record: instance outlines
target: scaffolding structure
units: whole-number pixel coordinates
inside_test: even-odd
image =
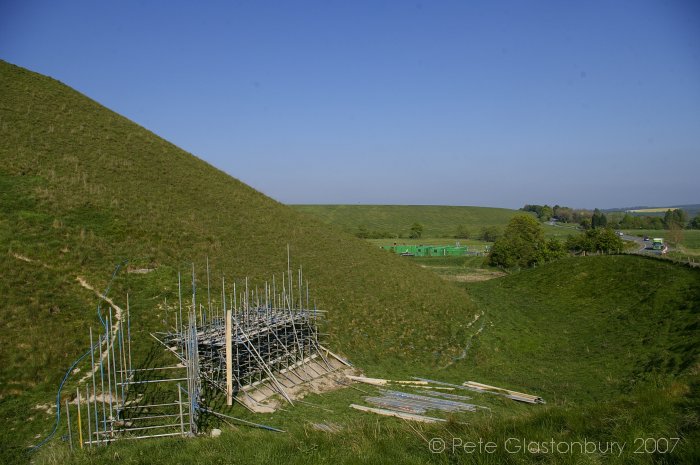
[[[175,315],[175,325],[171,330],[151,334],[185,364],[192,359],[197,360],[196,369],[201,380],[225,394],[228,406],[235,400],[247,407],[260,401],[250,394],[257,387],[270,389],[292,404],[294,403],[287,390],[294,386],[335,371],[338,365],[327,358],[332,355],[319,342],[318,321],[323,313],[314,306],[310,308],[308,282],[304,287],[302,269],[298,270],[296,290],[289,274],[282,274],[281,289],[274,278],[261,289],[249,289],[247,278],[242,290],[234,284],[227,297],[226,282],[222,277],[221,296],[222,308],[213,308],[199,304],[199,323],[194,332],[182,326],[182,318]],[[186,355],[188,347],[196,347],[196,353]]]
[[[94,343],[92,327],[90,331],[90,372],[85,378],[85,395],[83,399],[80,386],[76,390],[78,444],[80,448],[106,444],[121,438],[132,439],[173,436],[192,436],[197,433],[198,417],[201,412],[199,405],[202,388],[199,373],[199,361],[197,355],[197,320],[193,316],[183,330],[184,343],[179,363],[174,365],[143,368],[134,368],[132,364],[131,323],[128,295],[126,312],[112,305],[102,321],[102,329]],[[66,408],[69,437],[72,446],[73,438],[71,430],[70,407],[66,399]],[[87,438],[83,437],[83,422],[87,427]],[[113,307],[120,311],[113,315]]]
[[[225,396],[227,406],[237,402],[254,411],[254,406],[276,394],[290,404],[294,403],[292,391],[300,385],[332,373],[348,363],[320,344],[318,325],[323,313],[310,303],[308,282],[304,282],[301,267],[293,280],[289,264],[280,281],[274,277],[261,288],[249,286],[247,277],[244,283],[227,287],[225,279],[221,278],[221,301],[212,305],[209,266],[207,258],[206,302],[198,302],[195,269],[192,265],[191,299],[183,298],[182,275],[178,273],[178,304],[172,313],[173,319],[163,331],[150,333],[173,357],[173,361],[163,366],[134,368],[132,364],[131,323],[128,294],[126,310],[121,310],[110,301],[109,313],[102,318],[102,329],[95,343],[90,329],[90,374],[83,379],[86,383],[84,400],[79,387],[76,399],[80,447],[105,444],[118,439],[137,439],[171,436],[195,436],[200,426],[199,417],[204,413],[231,418],[213,411],[204,400],[204,391],[210,389],[207,398],[217,391]],[[82,438],[84,418],[87,425],[87,439]],[[72,445],[73,438],[68,417],[69,434]],[[166,301],[166,316],[169,308]]]

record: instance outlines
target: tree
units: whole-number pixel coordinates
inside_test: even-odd
[[[565,245],[567,249],[576,252],[587,252],[591,253],[600,252],[608,253],[621,251],[624,247],[624,241],[610,228],[597,228],[588,230],[584,233],[579,235],[569,236]]]
[[[663,219],[657,216],[658,217],[646,217],[648,222],[649,228],[650,229],[664,229],[664,224]]]
[[[607,224],[607,218],[605,214],[598,209],[595,209],[593,214],[591,218],[591,226],[594,230],[599,227],[605,227]]]
[[[664,216],[663,222],[666,229],[670,229],[674,225],[681,229],[684,227],[687,222],[687,214],[684,209],[677,208],[675,209],[668,209]]]
[[[565,207],[561,207],[556,204],[553,210],[553,214],[560,222],[565,223],[570,223],[573,219],[573,212],[571,208]]]
[[[547,221],[553,216],[554,212],[552,208],[546,204],[542,206],[543,205],[532,205],[526,204],[521,210],[523,211],[532,212],[536,214],[538,218],[542,221]]]
[[[562,242],[555,238],[551,238],[547,241],[544,253],[544,261],[549,262],[563,257],[567,255],[567,251],[565,246]]]
[[[573,210],[572,218],[574,223],[579,223],[583,229],[587,229],[591,227],[591,222],[592,212],[589,210]]]
[[[423,230],[423,225],[421,224],[416,222],[411,226],[410,230],[409,237],[413,239],[418,239],[422,236]]]
[[[625,213],[621,220],[619,225],[621,229],[632,229],[639,228],[641,221],[636,217],[628,213]]]
[[[684,236],[683,230],[678,223],[671,223],[667,237],[668,242],[673,246],[677,247],[683,242]]]
[[[546,205],[544,205],[541,210],[538,216],[541,221],[546,222],[544,221],[549,221],[553,215],[553,210],[550,206]]]
[[[488,262],[492,265],[504,268],[527,267],[546,261],[546,243],[543,230],[538,221],[531,216],[517,215],[510,220],[502,236],[493,244]]]
[[[527,204],[522,208],[520,209],[521,211],[532,212],[536,214],[539,218],[542,209],[542,205],[533,205]]]
[[[700,229],[700,213],[696,215],[693,220],[690,221],[688,225],[688,228],[693,229]]]

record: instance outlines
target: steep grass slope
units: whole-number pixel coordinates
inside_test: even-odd
[[[151,274],[119,274],[110,294],[123,304],[126,291],[130,289],[136,326],[145,330],[161,323],[155,306],[166,296],[174,302],[177,268],[186,270],[194,260],[202,277],[205,255],[210,257],[214,277],[256,277],[254,284],[286,269],[286,244],[290,245],[294,266],[302,264],[320,308],[328,310],[329,345],[369,370],[390,369],[406,361],[426,369],[444,362],[459,351],[467,336],[465,325],[475,311],[459,291],[434,276],[337,230],[268,198],[258,192],[57,81],[0,61],[0,257],[0,416],[7,419],[0,447],[10,457],[46,430],[50,419],[31,407],[50,401],[64,370],[88,345],[88,324],[96,325],[94,293],[79,285],[78,276],[100,290],[104,289],[116,264],[131,258],[133,267],[156,269]]]
[[[517,273],[507,278],[468,284],[468,293],[487,313],[489,325],[474,344],[472,359],[474,375],[505,384],[520,383],[534,390],[547,392],[550,399],[562,404],[574,404],[584,401],[596,401],[627,392],[657,376],[677,376],[697,368],[700,352],[700,271],[645,257],[627,256],[600,256],[563,259],[532,271]]]
[[[150,441],[139,444],[127,442],[73,456],[74,463],[190,463],[366,463],[601,464],[697,463],[700,458],[700,394],[699,363],[700,272],[660,261],[635,256],[570,258],[488,282],[468,284],[467,291],[484,314],[470,330],[474,333],[485,321],[485,325],[459,359],[428,374],[411,365],[409,374],[456,382],[473,380],[539,394],[547,400],[547,405],[525,405],[500,397],[463,392],[491,410],[455,415],[450,423],[435,426],[410,425],[400,420],[368,416],[348,409],[349,402],[362,403],[363,393],[347,390],[306,399],[327,410],[299,406],[264,419],[288,430],[286,435],[246,429],[226,430],[220,439]],[[577,442],[626,444],[623,452],[512,452],[514,446],[532,441],[541,444],[554,442],[562,447]],[[463,448],[450,449],[454,441],[491,442],[497,446],[491,453],[469,453]],[[61,463],[68,460],[66,447],[57,447],[40,456],[40,463]],[[426,441],[432,438],[444,439],[448,451],[432,454]],[[313,423],[332,422],[341,431],[331,434],[313,429]],[[671,452],[667,440],[680,438]],[[361,388],[375,395],[376,389],[362,384]]]
[[[338,226],[348,232],[354,233],[361,226],[365,226],[369,230],[407,236],[412,225],[417,222],[424,226],[423,237],[452,237],[456,234],[458,226],[464,226],[474,235],[478,234],[483,226],[489,226],[504,227],[513,216],[521,212],[514,210],[498,208],[463,206],[427,206],[389,205],[291,205],[296,210],[316,216],[326,223]]]

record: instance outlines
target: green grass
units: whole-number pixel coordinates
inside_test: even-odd
[[[370,231],[383,232],[395,237],[384,239],[367,239],[372,243],[378,245],[387,245],[396,241],[402,244],[451,244],[458,241],[463,245],[475,246],[481,250],[490,243],[476,239],[484,227],[495,227],[503,229],[513,216],[526,213],[521,211],[497,208],[462,206],[414,206],[392,205],[290,205],[296,210],[315,217],[328,224],[336,226],[353,235],[363,225]],[[571,235],[581,233],[574,225],[566,225],[554,226],[542,224],[546,237],[554,237],[563,240]],[[417,222],[424,226],[423,238],[411,240],[408,236],[411,225]],[[459,225],[466,227],[473,239],[454,239]]]
[[[469,252],[480,252],[482,253],[493,243],[474,239],[435,238],[423,238],[417,239],[404,238],[400,239],[367,239],[365,240],[377,247],[388,246],[392,245],[395,243],[401,245],[455,245],[458,243],[462,246],[467,246]]]
[[[405,259],[410,261],[425,269],[432,271],[445,280],[460,283],[493,279],[504,275],[505,273],[500,270],[486,265],[486,256],[461,256],[453,257],[448,256],[444,257],[405,257]]]
[[[574,224],[561,224],[557,226],[553,226],[546,223],[543,223],[542,225],[544,232],[546,238],[551,238],[553,237],[563,241],[568,237],[572,235],[580,234],[581,230],[578,229],[578,225]]]
[[[468,349],[446,365],[425,371],[406,360],[405,366],[393,370],[371,371],[374,375],[421,376],[455,382],[474,380],[542,395],[548,403],[544,406],[521,404],[498,397],[472,393],[474,403],[489,407],[492,411],[455,415],[446,426],[410,425],[399,420],[372,416],[347,409],[349,402],[361,403],[365,394],[347,389],[305,399],[332,411],[328,412],[302,405],[255,419],[288,430],[284,435],[243,428],[227,429],[219,439],[149,441],[141,443],[118,443],[110,447],[74,455],[73,463],[116,463],[117,457],[127,463],[172,463],[196,461],[200,463],[387,463],[536,463],[696,463],[700,455],[700,421],[697,416],[700,394],[698,355],[698,314],[700,310],[700,272],[661,261],[634,256],[604,256],[566,259],[499,279],[466,285],[466,292],[484,315],[470,328],[474,334],[484,321],[483,331],[470,342]],[[510,437],[540,442],[613,441],[627,443],[623,455],[510,454],[503,448]],[[436,437],[448,441],[493,441],[499,448],[494,454],[469,455],[459,450],[454,453],[432,454],[424,440]],[[636,438],[671,438],[683,438],[672,454],[633,454]],[[55,444],[39,456],[39,463],[61,463],[68,459],[65,445]],[[314,430],[312,423],[333,422],[343,429],[335,435]],[[376,389],[362,384],[361,388],[376,394]]]
[[[533,272],[517,273],[505,279],[469,284],[469,294],[477,303],[493,312],[490,317],[493,326],[480,338],[477,347],[475,375],[506,384],[518,382],[537,391],[548,392],[558,402],[575,403],[584,400],[598,400],[603,396],[628,391],[654,374],[680,374],[694,364],[700,349],[698,343],[698,311],[700,307],[700,272],[691,270],[677,271],[677,266],[656,260],[625,256],[565,258]],[[528,327],[524,334],[518,329]],[[562,364],[563,359],[573,363]]]
[[[483,207],[461,206],[355,205],[291,205],[296,210],[316,217],[325,223],[337,226],[349,233],[355,233],[361,225],[372,231],[386,232],[397,236],[408,237],[409,230],[414,223],[420,223],[424,226],[423,237],[453,238],[457,231],[458,226],[463,225],[474,238],[480,233],[482,227],[495,226],[503,228],[514,215],[523,213],[516,210]]]
[[[2,327],[0,343],[0,413],[6,421],[0,439],[2,457],[18,458],[19,452],[49,430],[51,419],[32,407],[52,401],[64,371],[88,346],[88,325],[97,325],[94,294],[80,287],[75,279],[80,275],[98,289],[104,289],[116,264],[130,258],[137,267],[153,267],[158,271],[144,275],[120,274],[110,294],[123,304],[128,289],[137,326],[143,331],[161,327],[160,317],[152,308],[166,296],[174,301],[177,268],[187,269],[193,260],[202,276],[205,256],[209,256],[215,278],[224,273],[232,280],[250,276],[257,284],[286,269],[286,247],[289,243],[294,266],[302,264],[320,308],[328,310],[328,345],[370,371],[390,371],[409,359],[415,368],[429,369],[450,359],[467,340],[466,323],[476,311],[460,292],[439,278],[381,250],[269,198],[55,80],[0,61],[0,195],[0,236],[3,246],[0,273]],[[450,327],[440,324],[444,320],[462,321]]]
[[[215,277],[224,272],[230,279],[251,276],[257,283],[286,268],[286,244],[290,244],[294,264],[302,264],[320,307],[328,310],[328,346],[347,356],[370,376],[397,378],[423,376],[457,383],[470,379],[542,394],[548,406],[521,405],[502,398],[475,395],[475,402],[492,410],[456,416],[445,426],[417,426],[348,409],[366,395],[351,388],[305,399],[332,412],[301,404],[270,415],[254,415],[233,407],[232,414],[288,430],[285,435],[225,425],[220,439],[127,441],[69,456],[66,445],[58,437],[32,458],[35,463],[388,463],[654,463],[691,463],[699,461],[697,353],[698,343],[698,271],[636,256],[569,259],[482,283],[449,284],[416,261],[388,254],[374,245],[274,201],[52,79],[0,62],[0,238],[5,249],[0,264],[0,415],[4,420],[0,436],[0,463],[26,462],[26,447],[50,430],[53,418],[34,406],[53,402],[56,387],[67,366],[88,347],[88,326],[96,327],[95,295],[76,284],[78,275],[103,290],[116,264],[129,257],[135,267],[155,268],[151,274],[119,273],[110,293],[122,305],[129,290],[138,365],[150,352],[147,331],[161,327],[163,298],[175,301],[177,269],[187,269],[193,260],[201,272],[208,254]],[[632,439],[637,435],[685,437],[682,446],[671,456],[588,457],[437,454],[430,453],[424,438],[482,438],[502,443],[510,435],[536,439]],[[314,431],[312,422],[332,421],[343,426],[339,434]],[[457,263],[434,261],[435,266],[479,268],[467,260]],[[76,388],[72,380],[63,396]],[[474,336],[483,321],[484,331]]]
[[[476,251],[484,251],[485,247],[493,243],[477,239],[484,227],[496,227],[502,230],[513,216],[526,213],[521,211],[497,208],[462,206],[413,206],[391,205],[290,205],[296,210],[315,217],[328,224],[339,227],[348,233],[355,234],[360,226],[366,227],[369,231],[385,233],[394,238],[376,239],[366,239],[376,246],[389,245],[394,243],[414,245],[438,245],[453,244],[458,241]],[[568,236],[581,233],[574,225],[552,226],[546,223],[542,225],[546,237],[565,240]],[[411,225],[417,222],[425,226],[421,239],[410,239],[408,235]],[[455,235],[459,226],[465,226],[472,239],[456,239]]]

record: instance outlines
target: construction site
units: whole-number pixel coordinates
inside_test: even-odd
[[[164,327],[158,331],[133,330],[128,293],[125,308],[119,306],[103,292],[97,309],[101,329],[95,334],[89,329],[90,348],[70,367],[59,388],[56,399],[56,425],[53,432],[35,448],[40,447],[56,433],[64,407],[67,434],[64,438],[72,449],[105,445],[115,441],[170,437],[193,437],[207,432],[214,423],[235,423],[283,433],[279,428],[234,417],[230,406],[239,405],[253,413],[272,413],[283,405],[306,404],[319,407],[302,399],[309,393],[320,393],[348,386],[369,395],[363,398],[370,406],[352,403],[349,407],[363,412],[421,422],[438,423],[448,421],[444,418],[423,415],[427,412],[475,412],[490,408],[468,402],[471,397],[457,394],[466,391],[502,396],[516,401],[534,404],[545,403],[541,397],[471,381],[455,384],[416,377],[402,381],[364,377],[352,364],[323,345],[324,334],[320,330],[324,314],[310,297],[309,284],[304,279],[301,267],[293,274],[288,253],[287,271],[259,286],[251,286],[248,279],[229,283],[222,276],[214,289],[207,258],[206,277],[198,281],[195,266],[188,270],[185,281],[181,272],[177,273],[177,303],[168,305],[166,298],[161,308],[165,309]],[[79,364],[87,364],[91,368],[77,383],[75,394],[62,392],[69,376],[80,371]],[[140,348],[149,347],[150,353],[136,355],[132,338],[136,334],[149,341],[138,340]],[[331,424],[320,423],[312,426],[325,431],[337,428]],[[373,385],[375,395],[352,384]],[[198,289],[197,283],[206,280],[206,289]]]
[[[90,330],[90,350],[73,364],[89,358],[91,370],[79,382],[73,402],[77,409],[65,399],[68,440],[80,447],[106,444],[119,439],[139,439],[173,436],[196,436],[205,416],[214,416],[277,431],[274,427],[247,422],[213,410],[215,406],[239,404],[255,413],[273,412],[283,402],[293,405],[307,392],[317,392],[346,385],[343,380],[353,369],[348,362],[322,345],[318,326],[324,315],[310,299],[308,282],[304,282],[302,268],[293,277],[290,267],[277,280],[274,276],[260,288],[249,286],[247,277],[242,283],[228,283],[221,277],[219,296],[213,303],[209,266],[207,258],[206,283],[206,298],[198,295],[196,271],[193,264],[185,292],[182,275],[178,273],[178,303],[171,310],[172,318],[161,331],[148,333],[160,351],[146,367],[132,364],[132,324],[128,295],[124,311],[103,295],[103,301],[109,304],[105,310],[98,306],[101,329],[97,335]],[[71,431],[71,409],[77,417],[78,432]]]

